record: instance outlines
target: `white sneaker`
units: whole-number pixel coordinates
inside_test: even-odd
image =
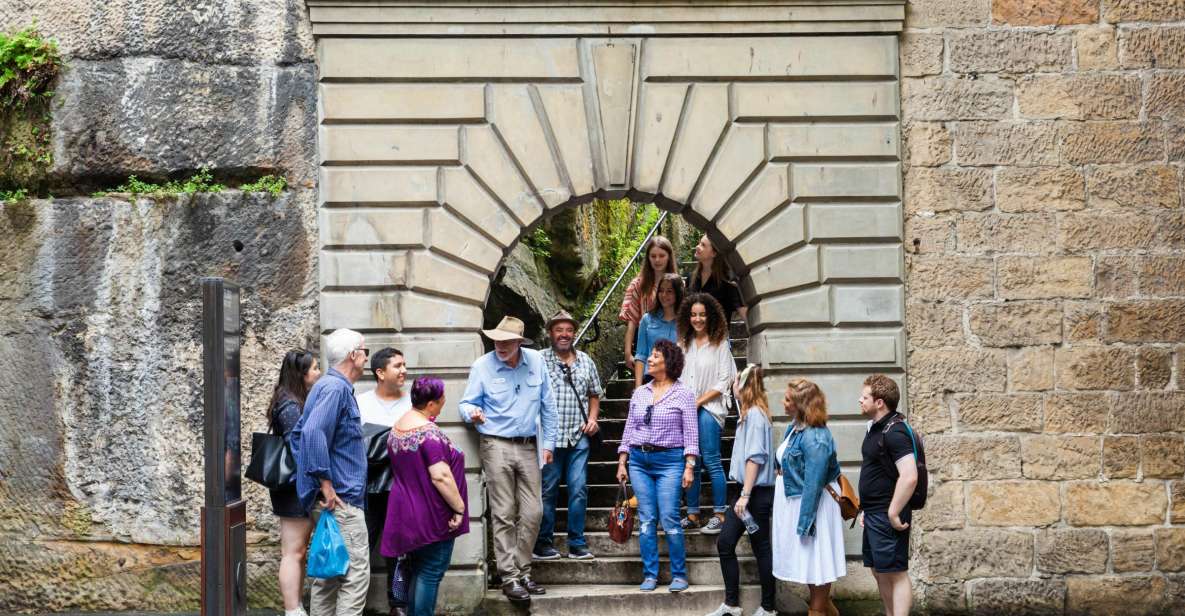
[[[731,607],[726,604],[722,603],[716,610],[706,615],[707,616],[742,616],[742,607]]]
[[[772,612],[764,610],[764,608],[759,606],[752,614],[752,616],[777,616],[776,612]]]
[[[303,607],[304,606],[300,606],[293,610],[285,610],[285,616],[308,616]]]

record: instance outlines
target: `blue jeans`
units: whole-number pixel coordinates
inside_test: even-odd
[[[723,513],[727,510],[726,499],[727,479],[724,472],[721,457],[721,427],[711,413],[700,407],[698,412],[700,457],[698,458],[694,473],[695,481],[684,491],[688,514],[698,514],[700,509],[701,473],[706,469],[711,482],[713,509],[717,513]]]
[[[418,548],[406,556],[410,575],[407,581],[408,595],[407,613],[411,616],[435,616],[437,596],[440,583],[449,566],[455,539],[449,539]]]
[[[568,494],[567,534],[569,547],[588,547],[584,533],[587,501],[587,464],[589,453],[588,441],[583,436],[575,447],[555,449],[553,463],[544,466],[542,470],[542,495],[543,513],[538,537],[535,546],[535,551],[553,547],[558,495],[561,478],[566,482]]]
[[[647,453],[637,448],[630,448],[629,467],[630,480],[638,500],[639,539],[644,578],[658,578],[659,564],[657,523],[661,522],[667,540],[672,577],[687,579],[685,543],[679,515],[679,501],[684,463],[683,448]]]

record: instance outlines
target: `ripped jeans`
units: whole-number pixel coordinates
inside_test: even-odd
[[[657,523],[661,523],[667,539],[672,578],[687,579],[685,543],[680,521],[680,499],[682,492],[681,482],[684,466],[683,448],[647,453],[638,448],[631,448],[629,458],[629,470],[630,480],[638,501],[639,542],[643,566],[643,578],[658,578],[659,562]]]

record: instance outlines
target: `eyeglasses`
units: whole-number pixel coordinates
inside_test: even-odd
[[[644,415],[643,420],[644,425],[648,426],[651,424],[652,414],[654,409],[654,405],[652,404],[646,406]]]
[[[367,347],[361,347],[354,350],[355,351],[360,351],[365,355],[363,356],[369,358],[370,351]]]

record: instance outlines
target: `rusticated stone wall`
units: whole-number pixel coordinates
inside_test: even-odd
[[[43,35],[56,40],[66,61],[52,109],[55,199],[0,204],[0,611],[197,610],[199,598],[199,511],[202,495],[202,416],[199,276],[228,276],[244,284],[243,406],[245,434],[259,426],[284,350],[317,344],[315,168],[315,70],[307,12],[299,0],[68,0],[0,0],[0,30],[13,31],[34,23]],[[186,175],[209,166],[219,179],[253,179],[264,173],[284,174],[291,188],[278,198],[234,192],[180,199],[68,197],[119,184],[131,174],[153,180]],[[248,482],[251,606],[277,605],[275,525],[265,493]]]
[[[909,5],[902,47],[907,273],[908,375],[914,421],[927,432],[934,489],[914,544],[915,572],[930,610],[983,613],[1180,614],[1185,605],[1185,420],[1185,224],[1181,202],[1185,145],[1185,3],[1179,0],[916,0]]]

